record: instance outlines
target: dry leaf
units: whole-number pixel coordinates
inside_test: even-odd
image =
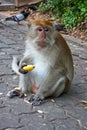
[[[87,107],[83,108],[86,110],[87,110]]]
[[[14,88],[16,91],[20,91],[21,89],[18,87]]]
[[[25,102],[29,104],[33,104],[28,101],[29,100],[24,99],[24,103]]]
[[[37,110],[37,112],[40,114],[42,114],[45,113],[41,110]]]
[[[27,97],[27,95],[28,94],[24,93],[24,97]]]
[[[51,102],[55,103],[55,100],[53,99],[51,99]]]
[[[0,96],[4,94],[2,93],[0,93]]]
[[[81,100],[82,103],[86,105],[87,105],[87,101],[85,100]]]

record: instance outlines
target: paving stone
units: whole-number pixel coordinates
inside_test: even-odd
[[[87,115],[87,111],[83,108],[75,107],[77,108],[72,107],[74,108],[70,110],[71,109],[67,109],[67,114],[73,119],[77,120],[78,123],[80,127],[87,128],[87,119],[86,121]]]
[[[63,123],[61,123],[58,127],[57,125],[57,130],[85,130],[85,128],[79,125],[79,121],[78,120],[67,118],[69,119],[64,120]]]
[[[12,128],[17,128],[21,126],[19,123],[19,121],[18,117],[12,116],[9,114],[3,114],[0,118],[0,130],[8,128],[12,127],[10,128],[14,127]]]

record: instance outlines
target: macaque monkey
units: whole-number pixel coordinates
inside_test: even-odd
[[[61,95],[62,93],[66,93],[69,89],[73,78],[74,73],[73,62],[71,52],[65,40],[64,39],[55,28],[54,24],[48,20],[32,20],[29,25],[29,31],[27,37],[25,49],[25,52],[22,59],[19,61],[15,58],[13,59],[12,66],[13,70],[18,74],[19,74],[19,86],[21,91],[20,94],[23,94],[29,91],[32,93],[33,93],[29,101],[34,105],[40,105],[46,97],[57,97]],[[21,68],[26,65],[28,65],[31,64],[35,66],[35,69],[31,71],[25,71]],[[11,93],[14,91],[9,91],[8,95],[10,98],[13,94],[14,97],[14,93]]]

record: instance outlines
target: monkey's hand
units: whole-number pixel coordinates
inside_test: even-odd
[[[19,72],[23,74],[29,73],[28,72],[28,71],[23,69],[23,67],[27,66],[27,64],[26,63],[22,63],[22,64],[19,69]]]
[[[33,94],[33,96],[32,94],[29,100],[29,102],[31,102],[33,106],[37,106],[42,104],[43,103],[43,99],[40,98],[40,97]]]

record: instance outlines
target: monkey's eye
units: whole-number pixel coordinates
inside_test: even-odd
[[[38,28],[38,31],[42,31],[42,28]]]
[[[45,28],[44,31],[48,32],[50,30],[47,28]]]

